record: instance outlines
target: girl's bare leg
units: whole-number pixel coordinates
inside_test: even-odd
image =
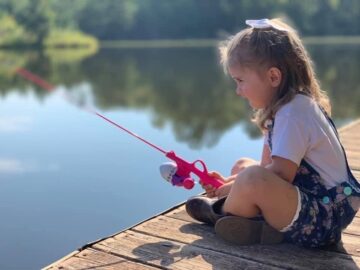
[[[237,174],[244,169],[250,166],[254,165],[259,164],[259,162],[255,160],[248,158],[241,158],[235,163],[231,170],[231,174],[229,175],[235,175]]]
[[[276,229],[280,230],[290,224],[295,214],[298,203],[298,193],[295,186],[277,176],[269,170],[258,165],[253,165],[240,171],[232,186],[223,208],[224,212],[239,216],[248,217],[248,218],[253,217],[261,213],[269,224]]]

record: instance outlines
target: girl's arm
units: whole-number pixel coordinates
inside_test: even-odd
[[[264,167],[268,169],[277,175],[281,178],[289,182],[290,183],[292,183],[295,177],[298,168],[297,164],[287,159],[281,157],[275,156],[272,157],[272,162]]]
[[[232,184],[232,183],[236,178],[239,172],[239,166],[238,161],[234,166],[232,169],[232,175],[228,177],[224,177],[218,173],[216,172],[210,172],[209,174],[213,176],[221,179],[226,182],[225,186],[228,186]],[[268,165],[272,163],[271,153],[270,149],[268,145],[264,143],[262,153],[262,157],[260,162],[260,166],[266,167]],[[202,187],[206,190],[207,195],[210,197],[214,197],[216,189],[209,185],[205,186]],[[249,160],[251,159],[246,160],[247,164],[240,165],[240,167],[244,166],[244,168],[251,165],[259,164],[259,162],[255,162],[255,160]],[[231,189],[229,189],[229,186],[226,193]]]
[[[276,156],[271,157],[271,152],[269,146],[270,145],[264,144],[262,155],[262,157],[260,165],[272,171],[272,172],[276,174],[283,179],[291,183],[292,183],[295,177],[298,166],[293,162],[287,159]]]

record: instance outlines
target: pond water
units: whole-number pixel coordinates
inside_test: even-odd
[[[103,49],[94,55],[86,57],[67,52],[0,52],[0,58],[3,64],[0,70],[0,217],[0,269],[36,269],[45,266],[87,243],[122,230],[185,200],[190,196],[201,193],[199,185],[190,191],[172,186],[160,177],[158,167],[167,160],[163,154],[132,137],[92,114],[78,108],[62,97],[66,94],[79,103],[85,104],[164,149],[172,150],[190,162],[201,158],[210,169],[227,175],[233,163],[240,157],[245,156],[259,160],[262,146],[262,139],[257,129],[250,122],[251,111],[246,103],[235,95],[234,85],[223,73],[218,63],[216,47],[197,48],[127,49]],[[322,86],[329,92],[333,105],[333,116],[339,128],[360,116],[359,46],[318,45],[309,47]],[[14,68],[22,66],[40,75],[56,87],[51,94],[15,75]]]

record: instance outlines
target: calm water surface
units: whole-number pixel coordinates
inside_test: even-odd
[[[173,187],[159,177],[158,166],[167,160],[161,153],[140,142],[91,114],[77,108],[63,98],[64,94],[69,95],[80,104],[86,104],[166,150],[174,150],[190,162],[201,157],[210,170],[216,170],[227,175],[234,161],[243,155],[259,160],[262,141],[258,131],[249,121],[251,112],[246,103],[235,95],[233,83],[224,76],[219,65],[215,48],[180,48],[174,49],[102,50],[92,57],[66,52],[0,52],[0,58],[3,64],[0,70],[0,212],[2,219],[0,223],[0,269],[37,269],[50,263],[87,243],[121,230],[185,200],[190,196],[202,192],[198,186],[189,191]],[[359,60],[360,50],[358,46],[321,46],[309,47],[323,88],[328,90],[334,107],[334,117],[337,124],[341,126],[360,116],[360,97]],[[14,75],[13,70],[20,65],[37,73],[56,86],[54,93],[49,93]]]

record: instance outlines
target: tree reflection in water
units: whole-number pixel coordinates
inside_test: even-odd
[[[215,145],[226,131],[240,122],[244,124],[249,136],[254,138],[260,135],[258,129],[249,121],[252,112],[246,102],[235,95],[233,82],[227,78],[218,62],[217,49],[210,47],[200,48],[123,49],[104,49],[94,55],[81,60],[80,56],[73,61],[68,57],[63,62],[57,52],[48,53],[32,52],[0,52],[0,58],[4,64],[0,70],[0,92],[3,97],[14,91],[21,92],[34,91],[39,100],[47,97],[48,93],[15,76],[12,71],[18,66],[23,66],[40,75],[53,84],[64,86],[66,90],[75,95],[84,83],[90,84],[90,95],[97,109],[105,111],[110,109],[125,108],[149,111],[153,118],[153,124],[159,128],[170,123],[178,140],[183,141],[195,148]],[[328,90],[333,106],[333,116],[338,124],[360,117],[360,80],[358,73],[360,69],[360,47],[355,45],[314,45],[308,47],[313,58],[319,80],[324,90]]]

